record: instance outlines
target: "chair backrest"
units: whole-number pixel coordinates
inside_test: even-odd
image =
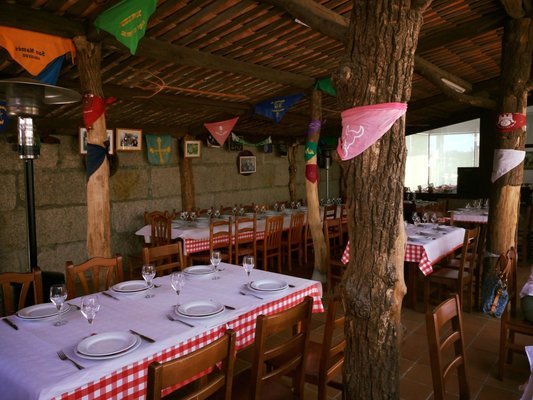
[[[324,235],[326,244],[327,258],[329,259],[333,253],[341,251],[342,243],[343,239],[342,230],[342,222],[341,218],[336,218],[332,219],[328,219],[324,220]]]
[[[195,387],[194,391],[187,393],[186,399],[206,399],[224,387],[224,400],[231,400],[233,373],[235,358],[235,332],[231,329],[226,331],[225,335],[221,338],[193,352],[179,358],[162,363],[154,362],[148,366],[148,379],[146,396],[147,400],[161,400],[161,390],[167,388],[190,379],[212,367],[213,369],[205,381],[201,381],[199,385]]]
[[[171,230],[172,216],[170,216],[165,212],[152,215],[150,220],[151,230],[151,235],[150,246],[159,246],[171,243]]]
[[[284,217],[280,215],[276,216],[266,217],[265,231],[263,243],[263,249],[267,250],[272,249],[277,249],[281,250],[283,227]]]
[[[0,273],[0,286],[2,287],[3,297],[3,305],[4,313],[1,315],[10,315],[26,306],[26,302],[30,287],[33,286],[33,292],[34,304],[38,304],[43,302],[43,298],[42,277],[40,267],[35,267],[32,272],[23,273],[13,272]],[[18,292],[18,302],[15,297]]]
[[[293,213],[291,216],[290,227],[288,233],[288,242],[291,244],[296,243],[300,243],[302,240],[303,232],[305,217],[305,213]]]
[[[446,397],[445,383],[448,377],[453,375],[456,370],[459,384],[460,399],[470,399],[470,391],[467,376],[462,322],[461,307],[458,294],[448,299],[435,308],[434,313],[426,313],[426,326],[427,330],[434,395],[434,400],[444,400]]]
[[[325,221],[329,219],[333,219],[336,218],[337,209],[337,205],[335,204],[326,204],[325,206],[324,204],[323,215],[323,221]]]
[[[232,259],[232,221],[230,217],[228,220],[219,220],[210,222],[209,244],[210,254],[216,249],[227,249],[223,252],[225,252],[229,258],[229,263]]]
[[[464,273],[466,264],[468,263],[469,269],[470,274],[473,274],[474,269],[477,258],[477,250],[479,238],[480,226],[475,227],[470,229],[466,229],[464,239],[463,246],[461,252],[460,262],[459,269],[459,274],[458,278],[461,283],[464,278]]]
[[[322,379],[327,382],[333,378],[342,368],[344,361],[344,350],[346,345],[346,341],[343,334],[336,335],[339,331],[343,332],[345,319],[342,300],[340,294],[336,293],[329,300],[323,339],[322,344],[322,350],[319,365],[319,380]],[[340,336],[342,339],[335,339]]]
[[[82,294],[86,295],[108,289],[113,282],[116,283],[123,280],[122,257],[118,254],[114,257],[109,258],[101,257],[94,257],[80,264],[75,265],[72,261],[66,261],[66,282],[68,298],[72,298],[77,297],[76,292],[76,285],[79,280],[82,288]]]
[[[185,264],[183,254],[181,241],[180,242],[154,247],[147,247],[143,248],[143,264],[154,264],[156,271],[156,275],[163,275],[168,274],[177,269],[182,270]]]
[[[146,225],[152,224],[151,223],[152,217],[160,216],[164,216],[168,214],[167,213],[166,211],[150,211],[152,212],[145,211],[144,214],[144,221]]]
[[[254,217],[237,217],[235,220],[235,230],[234,234],[235,240],[235,264],[239,264],[242,260],[240,260],[241,256],[246,255],[253,255],[255,261],[257,257],[257,245],[256,241],[257,231],[257,220],[255,214]]]
[[[294,370],[293,379],[295,393],[300,399],[303,394],[304,378],[304,362],[308,346],[313,301],[313,297],[307,296],[302,303],[279,313],[267,316],[262,314],[257,317],[254,348],[254,355],[252,365],[251,388],[250,398],[259,399],[261,394],[261,388],[272,380],[287,374]],[[271,336],[291,329],[292,336],[283,335],[284,340],[278,340],[274,343],[268,340]],[[265,373],[265,364],[273,359],[282,360],[274,364],[268,363],[271,367]]]
[[[509,297],[509,304],[511,315],[516,317],[519,306],[519,292],[517,286],[517,273],[516,269],[517,265],[517,253],[515,248],[511,247],[505,254],[500,255],[499,260],[498,258],[496,269],[499,273],[502,281],[506,283]]]

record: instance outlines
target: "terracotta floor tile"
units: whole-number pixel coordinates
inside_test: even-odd
[[[402,400],[424,400],[428,399],[432,392],[432,386],[425,385],[413,380],[407,379],[400,379],[400,396]]]
[[[488,385],[484,385],[481,389],[478,396],[477,395],[477,400],[517,400],[521,397],[518,397],[516,392],[512,392],[507,390]]]

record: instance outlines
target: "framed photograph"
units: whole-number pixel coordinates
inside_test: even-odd
[[[525,155],[524,164],[524,169],[527,170],[532,170],[533,168],[533,151],[526,151]]]
[[[80,126],[79,131],[79,148],[80,154],[87,154],[87,129]],[[108,154],[114,154],[115,150],[114,141],[114,133],[112,129],[107,129],[107,141],[106,145],[108,146]]]
[[[255,173],[256,171],[256,156],[243,156],[239,157],[239,173],[242,174],[248,174]]]
[[[117,151],[142,151],[142,130],[138,129],[134,129],[116,128],[116,135]]]
[[[200,157],[201,151],[201,141],[199,140],[184,140],[184,157],[189,158]]]

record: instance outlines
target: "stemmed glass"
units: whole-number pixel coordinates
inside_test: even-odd
[[[171,275],[170,279],[172,288],[175,290],[178,297],[179,299],[180,291],[182,290],[185,283],[185,278],[182,272],[173,272]]]
[[[80,311],[87,320],[89,324],[90,330],[90,335],[92,335],[92,324],[96,315],[100,308],[100,303],[99,305],[98,297],[93,295],[89,295],[82,298]]]
[[[413,223],[416,227],[420,222],[420,218],[418,214],[419,213],[414,212],[412,216]]]
[[[252,256],[244,256],[243,259],[243,267],[247,274],[248,278],[248,285],[250,285],[250,276],[251,272],[254,267],[254,257]]]
[[[221,261],[221,255],[220,251],[213,251],[211,255],[211,264],[214,266],[216,274],[218,275],[213,278],[214,279],[219,279],[218,272],[219,274],[219,270],[218,267]]]
[[[422,221],[424,224],[428,222],[429,218],[429,216],[427,212],[425,212],[422,217]]]
[[[55,305],[57,309],[58,313],[58,320],[52,325],[56,326],[60,326],[65,325],[68,321],[63,321],[61,317],[61,310],[64,303],[67,297],[67,292],[65,284],[56,284],[51,286],[50,291],[50,299]]]
[[[143,279],[147,282],[148,288],[148,292],[145,296],[145,298],[151,298],[155,296],[151,293],[152,285],[152,281],[155,276],[155,269],[154,265],[148,264],[147,265],[143,265],[142,269],[142,273]]]
[[[431,216],[431,220],[430,218],[431,223],[436,224],[438,222],[438,218],[436,214],[437,213],[433,213]]]

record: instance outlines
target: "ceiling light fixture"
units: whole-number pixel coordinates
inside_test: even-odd
[[[467,90],[465,88],[445,78],[440,78],[442,82],[450,88],[454,90],[459,93],[463,93]]]
[[[308,28],[309,28],[309,25],[306,24],[302,21],[296,18],[297,19],[294,19],[295,22],[299,24]]]

